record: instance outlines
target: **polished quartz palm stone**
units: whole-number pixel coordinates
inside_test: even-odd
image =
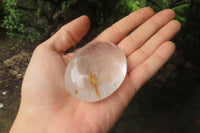
[[[119,48],[115,45],[110,43],[100,42],[94,42],[96,43],[91,43],[86,45],[73,55],[67,66],[65,74],[65,84],[67,89],[70,94],[79,99],[85,101],[93,102],[101,100],[109,96],[117,90],[123,81],[126,75],[127,70],[127,66],[126,57],[121,49]]]

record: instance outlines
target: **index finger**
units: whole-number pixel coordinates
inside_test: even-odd
[[[96,41],[94,42],[99,41],[110,42],[116,44],[120,41],[131,32],[131,31],[144,22],[149,18],[154,15],[154,13],[153,9],[149,7],[145,7],[145,8],[140,9],[136,11],[135,11],[127,16],[123,18],[108,28],[104,31],[91,42]]]

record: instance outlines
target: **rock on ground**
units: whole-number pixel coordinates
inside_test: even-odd
[[[26,69],[31,57],[31,53],[28,53],[24,51],[21,51],[19,54],[15,55],[10,58],[3,61],[4,66],[8,68],[9,68],[9,73],[13,75],[13,76],[17,76],[15,77],[19,79],[22,78],[23,78]]]

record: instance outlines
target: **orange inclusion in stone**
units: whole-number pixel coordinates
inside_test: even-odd
[[[93,76],[90,72],[89,75],[89,79],[91,83],[95,90],[96,94],[100,100],[100,94],[97,87],[96,79],[96,75]]]
[[[75,90],[74,94],[75,92],[75,96],[78,92],[78,90]]]

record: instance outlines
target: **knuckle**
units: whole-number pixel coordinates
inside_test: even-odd
[[[60,31],[60,36],[63,40],[68,42],[73,45],[77,43],[79,41],[75,38],[77,38],[75,33],[73,33],[65,28],[66,27],[62,27]]]
[[[161,26],[161,19],[159,18],[153,18],[149,20],[150,24],[154,27],[156,28]]]
[[[120,31],[120,27],[119,29],[118,26],[114,24],[111,26],[111,28],[114,32],[115,33],[119,34],[123,34],[121,30]]]

